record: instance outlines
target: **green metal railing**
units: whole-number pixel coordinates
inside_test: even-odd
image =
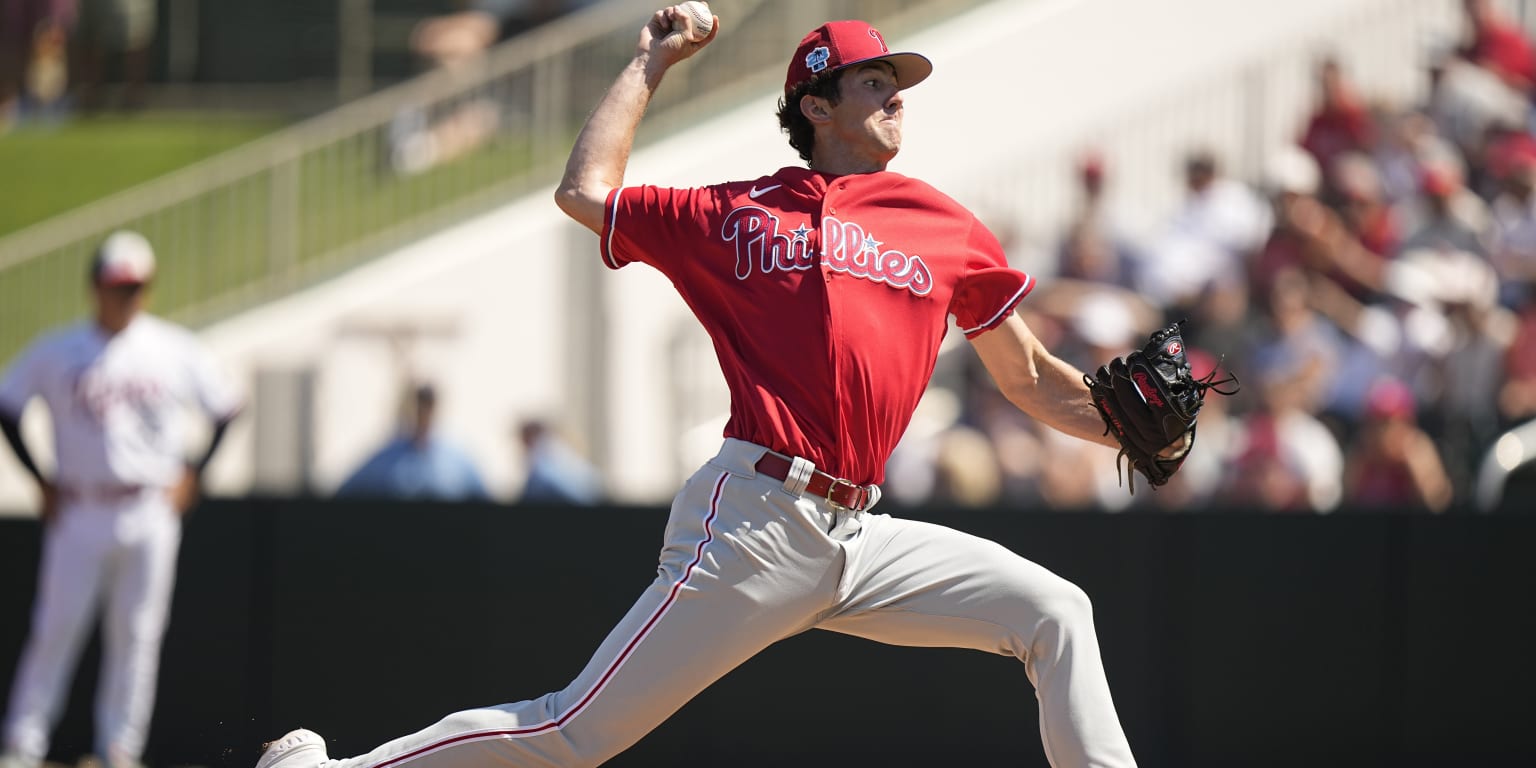
[[[633,51],[639,28],[656,6],[655,0],[611,0],[567,16],[505,43],[472,65],[430,72],[218,156],[0,239],[0,362],[7,361],[37,332],[86,312],[85,269],[92,250],[108,232],[122,227],[139,230],[155,244],[161,264],[152,306],[158,312],[194,325],[270,299],[373,258],[435,230],[557,180],[573,137],[591,108]],[[691,66],[679,68],[657,95],[640,140],[644,142],[686,122],[758,95],[780,83],[787,55],[807,29],[828,18],[863,17],[897,35],[934,16],[981,4],[982,0],[719,0],[712,6],[722,19],[722,37]]]

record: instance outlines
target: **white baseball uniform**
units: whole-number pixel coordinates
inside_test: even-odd
[[[0,410],[17,416],[35,396],[45,402],[53,424],[59,504],[57,517],[45,530],[38,586],[30,633],[19,662],[4,726],[6,752],[29,761],[46,757],[50,732],[60,713],[70,676],[99,604],[105,608],[103,677],[94,703],[97,753],[114,763],[137,763],[143,749],[155,693],[161,641],[172,594],[182,522],[167,493],[186,471],[187,412],[194,407],[213,419],[225,420],[238,411],[240,400],[190,331],[141,313],[119,334],[109,335],[90,319],[49,334],[26,349],[0,382]]]

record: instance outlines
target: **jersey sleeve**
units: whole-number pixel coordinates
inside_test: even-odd
[[[41,394],[40,380],[41,382],[44,355],[41,349],[42,343],[28,346],[0,378],[0,412],[19,416],[31,398]]]
[[[1034,286],[1035,282],[1031,276],[1009,267],[1002,246],[980,221],[973,221],[971,233],[967,243],[969,270],[961,278],[951,299],[950,310],[963,334],[969,339],[977,336],[1000,325]]]
[[[666,188],[647,185],[617,188],[609,194],[605,209],[606,213],[600,246],[603,260],[609,268],[618,269],[632,262],[646,263],[668,274],[675,274],[683,255],[695,252],[698,242],[708,234],[710,199],[708,188],[692,189]]]
[[[191,356],[190,374],[193,392],[199,407],[211,418],[221,420],[234,417],[243,407],[243,399],[237,387],[208,351],[189,335],[187,347]]]

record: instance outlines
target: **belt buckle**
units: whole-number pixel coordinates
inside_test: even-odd
[[[862,493],[865,490],[860,486],[851,482],[841,478],[833,477],[825,496],[826,500],[833,505],[854,511],[859,511],[858,509],[844,505],[833,499],[833,496],[839,486],[846,486]]]

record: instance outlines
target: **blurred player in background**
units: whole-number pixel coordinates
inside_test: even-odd
[[[48,754],[50,734],[62,710],[70,676],[99,607],[103,609],[103,670],[95,704],[96,752],[108,768],[128,768],[139,764],[153,707],[161,642],[171,602],[183,515],[197,502],[200,476],[241,404],[231,387],[189,331],[141,311],[156,264],[151,245],[137,233],[123,231],[110,235],[97,250],[89,271],[95,316],[42,337],[23,352],[0,380],[0,427],[19,460],[39,483],[44,541],[30,633],[19,661],[4,725],[4,768],[36,768]],[[49,476],[40,469],[20,434],[22,411],[34,397],[43,401],[52,420],[56,469]],[[199,408],[213,422],[207,446],[195,460],[186,460],[186,410]]]
[[[1129,768],[1136,765],[1111,700],[1088,599],[1080,588],[993,542],[940,526],[872,514],[889,456],[913,416],[952,314],[1005,395],[1021,410],[1064,433],[1118,447],[1091,401],[1083,373],[1052,355],[1013,310],[1034,285],[1030,276],[1009,268],[999,240],[969,211],[922,182],[884,171],[901,146],[904,89],[926,79],[933,66],[919,54],[890,52],[879,32],[862,21],[834,21],[807,34],[790,61],[779,121],[810,168],[790,167],[760,178],[693,189],[622,185],[639,120],[667,70],[714,40],[719,24],[696,34],[683,6],[659,10],[640,33],[637,52],[599,103],[576,141],[556,198],[563,211],[600,236],[601,256],[612,269],[643,261],[666,274],[711,334],[733,398],[723,449],[690,479],[673,503],[658,575],[568,688],[532,700],[464,711],[359,757],[329,762],[321,736],[300,728],[269,744],[257,768],[469,768],[488,765],[595,766],[626,749],[718,678],[780,639],[815,627],[899,645],[972,648],[1015,657],[1037,691],[1044,751],[1055,768]],[[835,684],[826,697],[810,697],[807,710],[836,720]]]

